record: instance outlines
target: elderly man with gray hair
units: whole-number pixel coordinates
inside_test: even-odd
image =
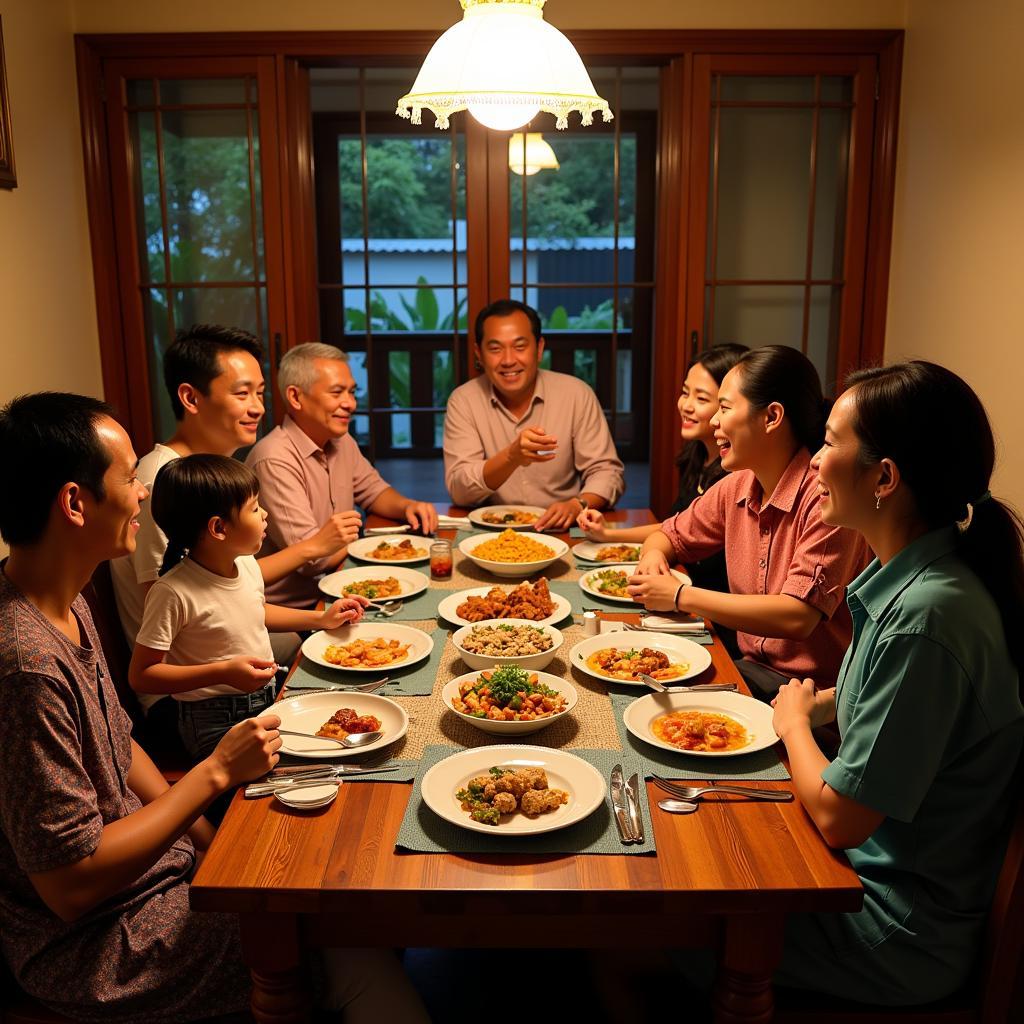
[[[286,352],[278,368],[278,383],[286,408],[287,418],[254,446],[245,461],[260,481],[260,502],[268,513],[267,535],[260,557],[310,537],[330,515],[349,512],[357,524],[359,519],[355,506],[383,517],[407,521],[413,528],[432,533],[438,524],[435,506],[406,498],[386,482],[360,452],[348,429],[357,406],[356,385],[345,353],[333,346],[306,342]],[[267,602],[303,608],[311,607],[319,600],[318,577],[333,570],[346,557],[347,547],[331,555],[310,561],[266,590]]]

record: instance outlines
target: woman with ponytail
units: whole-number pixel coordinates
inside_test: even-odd
[[[965,983],[982,942],[984,923],[1002,859],[1024,729],[1020,687],[1024,609],[1024,529],[1014,512],[988,492],[995,457],[993,437],[984,408],[970,387],[954,373],[929,362],[914,362],[854,373],[830,415],[824,446],[814,458],[822,520],[860,533],[877,557],[848,587],[855,632],[834,689],[816,692],[812,679],[791,680],[774,701],[774,727],[786,745],[796,792],[829,845],[844,849],[865,886],[864,908],[856,914],[799,916],[789,921],[785,956],[775,981],[875,1003],[909,1004],[941,999]],[[811,727],[836,719],[841,739],[836,758],[829,762],[813,741]]]
[[[711,421],[723,469],[729,474],[644,541],[641,561],[628,589],[635,600],[652,610],[675,610],[704,616],[736,632],[742,658],[737,664],[754,692],[771,697],[792,675],[812,676],[831,686],[852,634],[852,624],[843,600],[846,585],[868,562],[866,545],[854,532],[821,523],[815,474],[810,456],[821,444],[826,409],[818,376],[811,362],[797,349],[775,345],[745,352],[720,383],[718,412]],[[670,572],[670,561],[689,565],[722,551],[725,555],[729,592],[680,584]]]

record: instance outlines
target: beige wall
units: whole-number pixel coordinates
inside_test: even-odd
[[[1024,118],[1019,101],[1024,93],[1024,65],[1019,48],[1024,36],[1024,5],[1018,0],[911,0],[908,17],[899,144],[895,224],[885,359],[926,358],[949,366],[968,380],[984,400],[1001,445],[993,491],[1024,509],[1024,416],[1020,389],[1024,371],[1024,305],[1020,293],[1024,263]]]
[[[101,396],[102,390],[86,208],[72,33],[73,12],[70,0],[0,0],[18,189],[0,191],[0,349],[3,355],[0,402],[22,392],[46,388],[76,390]]]

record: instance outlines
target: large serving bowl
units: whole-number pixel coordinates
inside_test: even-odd
[[[502,664],[514,663],[525,669],[533,671],[543,669],[552,661],[563,642],[562,632],[550,625],[542,625],[527,619],[506,618],[485,620],[459,629],[452,635],[452,641],[464,663],[471,669],[487,669]],[[547,635],[553,641],[549,649],[533,654],[486,654],[468,651],[463,644],[475,631],[484,628],[499,628],[506,627],[525,627]]]
[[[501,721],[484,718],[480,718],[457,711],[452,704],[452,700],[459,696],[459,687],[467,681],[476,681],[481,672],[471,672],[458,677],[446,683],[441,692],[441,698],[448,711],[484,732],[503,736],[507,738],[525,735],[537,732],[553,722],[558,721],[571,713],[577,702],[578,696],[576,689],[567,681],[545,672],[537,672],[538,682],[562,694],[566,700],[566,709],[551,717],[526,721]]]
[[[496,535],[479,535],[466,538],[459,545],[459,551],[481,568],[497,576],[512,578],[523,578],[543,571],[555,561],[568,553],[569,547],[565,542],[551,536],[525,531],[516,533],[517,538],[526,538],[550,548],[554,553],[549,557],[533,561],[509,562],[492,560],[476,555],[475,550],[482,544],[496,541]]]

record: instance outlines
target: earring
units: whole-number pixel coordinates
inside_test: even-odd
[[[876,495],[876,503],[875,507],[877,511],[880,509],[881,496],[877,494]]]

